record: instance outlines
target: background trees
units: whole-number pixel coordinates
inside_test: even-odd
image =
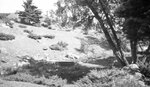
[[[32,25],[31,24],[39,23],[40,21],[41,16],[42,18],[41,13],[41,11],[37,9],[37,7],[33,5],[32,4],[32,0],[26,0],[26,2],[24,2],[23,6],[25,10],[23,11],[21,11],[18,13],[21,20],[21,23]]]
[[[150,48],[150,39],[149,41],[150,35],[150,26],[149,28],[150,22],[150,15],[149,17],[150,11],[150,3],[149,5],[150,1],[148,0],[137,0],[139,1],[135,0],[122,0],[121,4],[118,7],[115,12],[115,13],[117,16],[125,19],[125,21],[123,25],[124,25],[123,27],[123,31],[127,38],[130,40],[131,52],[134,64],[135,63],[136,63],[138,59],[137,54],[139,53],[146,58],[145,61],[148,57]],[[146,49],[143,49],[143,47],[146,47]],[[138,49],[140,46],[140,50]]]
[[[57,13],[63,13],[67,14],[67,10],[71,12],[71,16],[69,17],[66,15],[64,24],[65,23],[66,25],[67,21],[69,24],[72,17],[73,20],[74,18],[74,27],[77,27],[83,25],[86,27],[83,29],[88,29],[92,24],[93,23],[93,19],[96,18],[98,21],[100,26],[98,30],[101,28],[106,37],[106,38],[110,45],[118,61],[122,63],[123,65],[127,65],[129,64],[124,55],[122,46],[120,36],[121,34],[125,35],[125,37],[126,38],[130,41],[130,45],[132,58],[132,63],[136,63],[138,58],[137,55],[137,53],[142,53],[142,56],[146,55],[149,50],[150,50],[149,41],[149,32],[150,34],[149,25],[149,8],[150,8],[148,0],[144,1],[140,0],[139,1],[133,0],[74,0],[69,1],[67,0],[62,0],[57,3],[59,8]],[[61,3],[64,3],[64,6],[62,7],[61,8]],[[145,50],[142,48],[145,47],[147,46],[147,49]],[[139,48],[140,46],[140,50],[139,52]],[[118,31],[120,34],[119,36]],[[66,19],[69,18],[71,18],[70,19]]]

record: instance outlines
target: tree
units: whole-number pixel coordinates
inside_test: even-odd
[[[112,12],[111,13],[112,8],[109,7],[113,7],[109,5],[113,4],[120,3],[116,1],[118,0],[76,0],[76,3],[81,6],[85,6],[89,8],[92,12],[94,16],[99,22],[102,29],[108,42],[110,46],[113,51],[114,54],[119,62],[121,62],[122,65],[125,66],[123,65],[127,65],[129,64],[124,55],[120,44],[120,41],[117,35],[115,28],[113,19],[114,19]]]
[[[40,16],[42,12],[39,10],[38,10],[36,6],[32,5],[32,0],[26,0],[26,3],[25,1],[23,6],[25,10],[23,11],[21,11],[18,13],[21,20],[21,23],[32,25],[32,24],[39,23],[40,22],[40,18],[43,18]]]
[[[142,54],[144,56],[148,57],[148,55],[150,51],[150,26],[149,28],[150,24],[150,1],[148,0],[122,0],[121,4],[118,7],[115,12],[116,16],[120,17],[125,19],[124,26],[123,25],[123,30],[129,40],[130,40],[131,52],[134,64],[135,63],[136,63],[138,59],[137,54],[138,53]],[[147,45],[147,49],[145,50],[142,49],[143,46],[144,46]],[[140,46],[142,50],[142,52],[138,50],[138,46]],[[142,46],[141,44],[145,44]],[[144,43],[146,42],[147,44]]]

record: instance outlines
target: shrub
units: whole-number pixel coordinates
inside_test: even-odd
[[[51,45],[50,48],[52,50],[56,50],[61,51],[65,50],[68,45],[67,43],[60,41],[62,42],[59,42],[56,44]]]
[[[29,34],[28,37],[35,40],[43,38],[42,37],[42,36],[34,34]]]
[[[139,80],[134,79],[134,77],[128,74],[125,71],[117,69],[113,69],[109,70],[110,69],[106,70],[99,70],[101,71],[96,70],[92,70],[88,75],[83,78],[82,78],[76,82],[73,83],[77,85],[80,87],[145,87],[143,83],[142,85],[142,82],[138,81]]]
[[[13,35],[2,33],[0,33],[0,40],[6,41],[15,39],[15,36]]]
[[[44,21],[49,27],[51,24],[51,19],[48,17],[46,17]]]
[[[19,25],[20,28],[27,28],[27,26],[23,25]]]
[[[69,45],[65,42],[61,42],[63,41],[57,43],[57,44],[62,47],[65,48]]]
[[[54,39],[56,37],[53,35],[43,35],[44,38]]]
[[[66,80],[64,80],[60,78],[57,76],[49,76],[49,78],[41,77],[32,76],[32,75],[25,73],[18,73],[16,74],[3,77],[4,80],[13,81],[15,81],[28,82],[37,84],[44,85],[52,87],[62,87],[65,83],[66,85]]]
[[[32,34],[32,31],[26,30],[24,30],[25,33]]]
[[[146,62],[139,61],[138,63],[140,70],[141,73],[145,76],[144,80],[146,83],[146,84],[150,85],[150,62],[147,60],[144,61]]]

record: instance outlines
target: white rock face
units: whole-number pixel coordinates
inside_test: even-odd
[[[11,28],[5,24],[6,23],[1,23],[1,27],[7,28]]]
[[[141,79],[142,78],[142,74],[138,72],[136,72],[134,76],[137,80]]]
[[[67,53],[65,57],[72,59],[79,59],[80,57],[78,55],[71,53]]]
[[[139,70],[139,66],[136,64],[130,64],[129,67],[131,70],[136,70],[134,71]]]
[[[0,53],[8,54],[8,53],[6,48],[0,48]]]

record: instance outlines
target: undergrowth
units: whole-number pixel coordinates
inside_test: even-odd
[[[106,70],[108,69],[99,71],[96,70],[92,71],[84,77],[81,79],[73,83],[75,84],[79,87],[146,87],[142,81],[137,80],[132,76],[125,72],[125,71],[117,69],[112,69],[108,70],[110,69]]]
[[[51,45],[50,48],[52,50],[62,51],[66,49],[67,49],[68,44],[65,42],[61,42],[63,41],[59,42],[56,44]]]
[[[10,34],[0,33],[0,40],[6,41],[15,39],[15,36]]]
[[[66,84],[73,84],[77,86],[78,87],[149,87],[144,85],[146,84],[140,79],[137,79],[132,75],[122,69],[113,68],[109,69],[108,68],[104,69],[97,69],[89,68],[75,64],[72,66],[62,66],[58,63],[53,63],[42,60],[41,61],[32,59],[34,58],[29,58],[27,59],[25,58],[23,59],[29,62],[29,65],[24,66],[20,67],[16,73],[9,75],[5,75],[1,76],[4,80],[13,81],[29,82],[32,83],[44,85],[51,87],[62,87]]]

